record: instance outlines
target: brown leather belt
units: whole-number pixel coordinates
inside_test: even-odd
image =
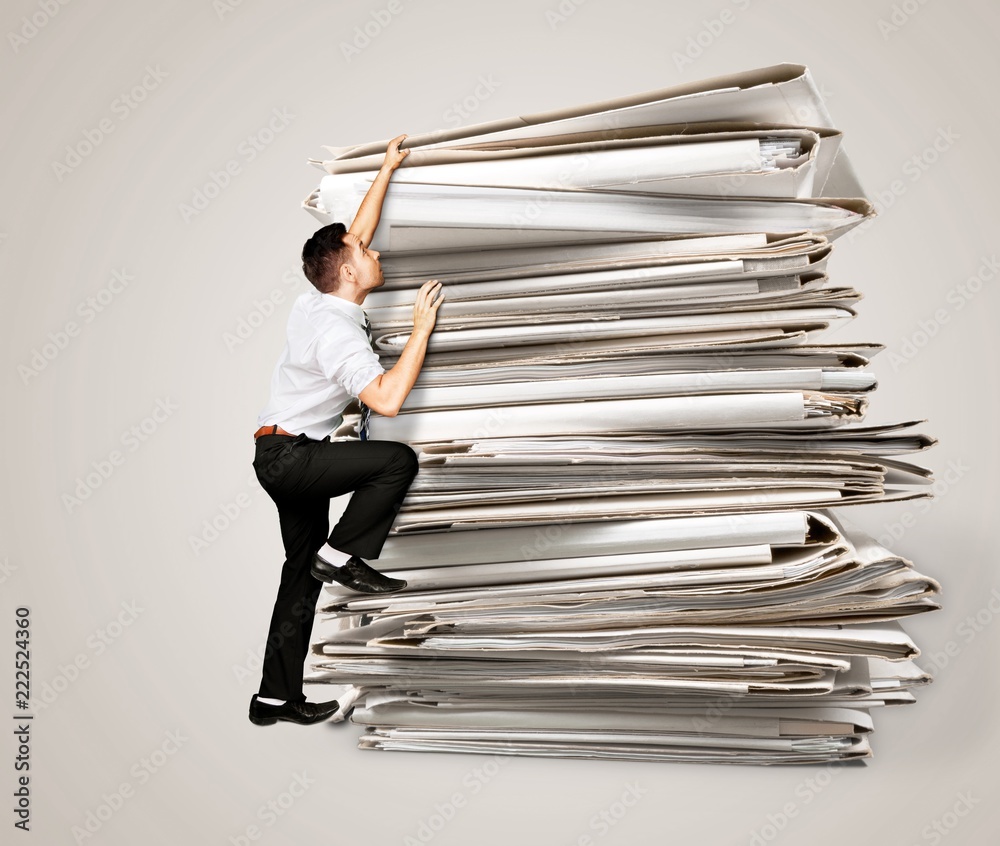
[[[254,434],[254,438],[255,440],[261,436],[266,435],[280,435],[292,437],[296,437],[297,436],[286,431],[275,425],[270,425],[259,428]]]

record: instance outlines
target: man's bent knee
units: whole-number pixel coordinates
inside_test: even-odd
[[[415,476],[418,470],[418,461],[416,453],[409,445],[397,442],[393,442],[395,449],[394,461],[411,476]]]

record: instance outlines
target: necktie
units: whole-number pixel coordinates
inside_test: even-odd
[[[370,418],[371,413],[369,407],[359,399],[359,403],[361,412],[361,418],[359,426],[359,436],[361,441],[368,441]],[[373,339],[371,323],[365,314],[365,330],[369,343],[373,345]]]

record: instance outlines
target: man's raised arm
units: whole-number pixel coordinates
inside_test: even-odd
[[[400,150],[399,146],[408,135],[403,134],[389,142],[383,163],[359,208],[349,229],[350,233],[355,234],[366,248],[370,245],[380,219],[382,207],[392,173],[409,153],[409,150]]]

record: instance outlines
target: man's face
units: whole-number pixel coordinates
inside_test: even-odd
[[[363,247],[360,237],[348,232],[343,237],[344,242],[350,246],[350,255],[349,262],[354,269],[360,284],[366,289],[373,289],[382,285],[384,280],[379,258],[380,252]]]

